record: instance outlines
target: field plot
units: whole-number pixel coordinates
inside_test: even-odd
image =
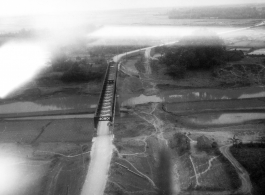
[[[158,148],[157,149],[158,142],[156,138],[151,135],[154,130],[152,126],[145,121],[137,117],[133,116],[125,116],[127,117],[117,118],[115,124],[115,139],[116,152],[112,160],[110,169],[108,185],[104,193],[111,194],[118,194],[116,193],[127,194],[133,193],[142,194],[156,194],[157,187],[156,186],[157,175],[156,171],[155,164],[157,164],[157,160],[155,160]]]
[[[3,142],[19,142],[28,144],[32,144],[40,142],[82,142],[91,141],[93,136],[94,131],[93,120],[91,119],[69,119],[65,120],[63,119],[61,120],[35,120],[13,121],[1,121],[0,123],[1,135],[0,140],[3,144]]]
[[[10,174],[15,182],[4,189],[0,186],[0,191],[5,190],[3,194],[20,195],[28,195],[49,194],[53,195],[60,194],[79,194],[81,190],[85,177],[90,157],[90,151],[92,140],[94,133],[93,119],[62,119],[60,120],[25,120],[21,121],[17,120],[10,121],[4,120],[0,121],[1,136],[0,139],[0,156],[1,160],[0,167],[0,174],[3,175],[7,165],[2,163],[6,161],[11,164],[12,170]],[[12,186],[15,183],[16,189]],[[0,182],[5,180],[0,179]]]
[[[125,159],[127,160],[114,158],[112,162],[111,170],[108,183],[108,186],[105,192],[109,194],[115,194],[118,192],[128,194],[126,193],[149,194],[156,194],[156,192],[154,188],[154,184],[152,181],[153,177],[151,176],[152,170],[149,163],[151,163],[144,157],[139,157],[137,158],[133,157],[129,157]]]
[[[226,166],[229,166],[229,162],[225,163],[217,156],[192,157],[192,156],[185,155],[181,159],[176,161],[177,172],[179,176],[180,186],[183,191],[192,191],[196,190],[203,191],[216,191],[214,192],[223,191],[228,191],[237,189],[241,183],[236,183],[236,180],[232,181],[230,173],[226,170]],[[234,169],[234,174],[236,177],[236,173]]]
[[[257,109],[256,110],[265,108],[264,99],[265,98],[262,98],[258,99],[252,99],[232,100],[221,100],[209,101],[189,102],[185,102],[168,104],[164,104],[164,108],[166,111],[171,112],[177,115],[192,113],[201,112],[211,112],[226,111],[251,110],[249,111]]]

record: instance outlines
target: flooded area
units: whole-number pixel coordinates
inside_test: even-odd
[[[151,102],[162,102],[164,101],[163,98],[160,97],[156,95],[148,96],[142,94],[137,97],[133,97],[126,100],[122,102],[121,106],[133,106],[139,104],[145,104]]]
[[[248,88],[228,89],[225,90],[221,89],[198,89],[176,90],[165,93],[165,100],[164,109],[168,112],[172,113],[178,116],[184,115],[183,121],[196,125],[208,126],[215,125],[230,125],[265,119],[265,114],[263,111],[265,107],[264,99],[265,93],[264,87],[246,87]]]
[[[52,98],[33,101],[23,101],[4,104],[0,104],[0,114],[24,113],[39,112],[56,111],[71,110],[73,109],[80,110],[88,109],[90,111],[96,108],[96,104],[95,100],[91,99],[90,101],[89,96],[73,96],[71,97]]]
[[[165,102],[170,103],[199,101],[222,100],[231,100],[242,99],[261,98],[265,97],[265,87],[252,87],[233,89],[193,89],[173,90],[164,92],[158,95],[153,95],[149,96],[142,94],[134,95],[134,97],[127,95],[123,95],[122,100],[122,106],[131,106],[139,104],[143,104],[151,102]]]
[[[200,115],[192,116],[187,119],[187,121],[197,125],[220,125],[233,124],[242,123],[250,121],[255,120],[265,119],[265,113],[225,113],[221,114],[204,114]]]

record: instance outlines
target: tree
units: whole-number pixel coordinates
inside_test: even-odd
[[[197,69],[211,70],[220,65],[224,62],[225,56],[225,49],[223,41],[215,34],[203,29],[204,30],[196,31],[193,35],[182,38],[177,46],[172,47],[164,49],[159,49],[165,52],[161,58],[160,62],[166,65],[168,69],[167,73],[172,76],[180,78],[184,76],[187,70],[199,70]]]
[[[104,76],[106,70],[106,66],[102,65],[97,66],[99,67],[92,68],[89,66],[81,66],[83,65],[76,62],[74,62],[69,70],[64,72],[61,78],[62,81],[65,82],[87,82],[95,80],[102,80]]]
[[[236,147],[239,141],[239,139],[235,137],[237,136],[235,135],[234,134],[233,138],[229,138],[232,142],[233,146],[236,145]]]
[[[68,71],[70,69],[74,62],[68,58],[66,54],[62,52],[58,52],[55,54],[54,55],[51,60],[51,64],[54,71],[63,71],[61,72]]]

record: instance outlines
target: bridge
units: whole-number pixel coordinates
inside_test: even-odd
[[[107,182],[108,176],[109,167],[111,160],[113,151],[113,141],[114,137],[112,125],[114,121],[116,110],[116,90],[117,74],[119,69],[120,63],[119,63],[123,58],[130,57],[137,55],[143,52],[149,48],[141,49],[125,53],[113,57],[113,60],[108,61],[108,64],[104,79],[102,88],[97,107],[95,113],[94,118],[95,136],[92,140],[93,144],[92,145],[90,154],[91,158],[86,178],[81,193],[81,195],[89,195],[91,194],[100,195],[104,194],[104,190]]]
[[[109,121],[108,124],[109,127],[114,124],[115,112],[119,109],[117,105],[117,109],[116,107],[116,85],[117,77],[119,69],[120,61],[124,58],[131,57],[139,55],[145,51],[147,49],[151,49],[157,47],[157,46],[151,46],[153,47],[148,47],[128,52],[114,56],[112,60],[108,61],[108,64],[104,79],[103,84],[100,95],[96,110],[94,116],[94,127],[96,136],[98,136],[100,131],[99,124],[100,121]],[[108,128],[108,133],[112,135],[111,129],[113,128]],[[167,43],[167,45],[173,44],[177,42],[170,42],[172,43]],[[163,46],[165,44],[162,44],[158,46]]]
[[[116,84],[118,68],[118,64],[112,60],[108,62],[107,70],[106,71],[104,80],[100,96],[95,113],[94,118],[94,128],[97,129],[99,121],[109,121],[109,125],[113,124],[114,122],[116,103]]]
[[[124,58],[130,57],[138,55],[142,52],[143,52],[147,49],[155,47],[148,47],[146,48],[140,49],[128,52],[114,56],[112,60],[108,61],[108,64],[104,79],[103,84],[94,117],[94,126],[97,136],[99,133],[99,122],[102,121],[109,121],[107,126],[111,126],[113,123],[114,125],[114,120],[116,112],[119,108],[116,105],[116,85],[117,77],[119,69],[119,62]],[[113,132],[109,132],[110,134]]]

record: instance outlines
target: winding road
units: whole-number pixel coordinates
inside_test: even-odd
[[[249,176],[248,172],[244,169],[240,163],[234,158],[230,152],[229,148],[233,145],[231,144],[227,145],[225,145],[221,147],[220,146],[220,151],[231,163],[235,168],[240,178],[242,183],[240,188],[238,189],[238,193],[247,194],[253,194],[251,193],[252,189],[252,185]]]

